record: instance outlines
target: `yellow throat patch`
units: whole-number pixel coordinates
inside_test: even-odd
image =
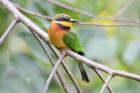
[[[60,21],[55,21],[55,22],[65,26],[67,27],[71,27],[72,26],[72,22]]]

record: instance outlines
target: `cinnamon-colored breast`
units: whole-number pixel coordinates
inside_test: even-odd
[[[60,28],[57,24],[58,23],[52,22],[48,30],[48,33],[49,39],[54,46],[59,49],[63,49],[68,48],[63,41],[63,38],[66,32],[66,31]]]

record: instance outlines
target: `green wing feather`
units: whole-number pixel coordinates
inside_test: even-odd
[[[83,54],[84,56],[84,49],[79,37],[79,36],[76,32],[72,31],[68,31],[70,32],[67,32],[64,36],[63,40],[65,44],[75,52],[80,54],[81,52],[81,56]]]
[[[65,44],[75,52],[81,55],[84,55],[84,49],[79,37],[77,33],[72,31],[68,32],[64,35],[64,36],[63,40]],[[78,63],[80,70],[83,82],[84,81],[89,82],[89,79],[85,69],[84,68],[82,63],[80,62],[78,62]]]

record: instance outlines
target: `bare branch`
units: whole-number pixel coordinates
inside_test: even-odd
[[[61,63],[64,69],[68,75],[75,87],[78,93],[82,93],[82,92],[74,77],[70,71],[67,66],[66,66],[64,61],[61,62]],[[57,58],[61,57],[59,56],[61,55],[57,52],[55,50],[53,47],[54,46],[50,46],[52,45],[48,42],[46,42],[49,47]]]
[[[16,25],[17,24],[17,20],[14,19],[9,26],[4,33],[0,38],[0,46],[1,46],[3,42],[4,42],[6,38],[10,33]]]
[[[139,27],[140,26],[138,22],[133,22],[129,20],[127,22],[123,23],[119,24],[121,23],[115,24],[117,23],[113,24],[106,24],[94,23],[84,22],[80,21],[76,23],[79,25],[83,25],[90,26],[98,26],[107,27],[120,26],[134,26]],[[55,19],[52,17],[40,14],[28,11],[21,7],[15,4],[16,7],[20,10],[30,15],[31,15],[42,18],[50,20],[51,20]]]
[[[113,74],[117,76],[120,76],[125,77],[131,79],[136,80],[140,82],[140,75],[138,75],[130,73],[124,71],[114,70],[112,69]]]
[[[56,71],[59,65],[62,61],[65,55],[65,52],[63,52],[61,56],[58,60],[50,74],[47,80],[44,88],[42,93],[47,93],[48,91],[49,86]]]
[[[104,78],[98,69],[93,68],[93,69],[96,73],[103,83],[105,83],[105,79]],[[107,90],[108,88],[109,93],[113,93],[113,91],[109,85],[107,85]]]
[[[99,93],[103,93],[106,88],[108,85],[110,80],[111,80],[113,76],[112,72],[110,75],[109,73],[109,76],[105,82]]]
[[[48,40],[48,34],[41,29],[29,19],[19,12],[17,8],[16,10],[16,7],[8,0],[0,0],[0,3],[14,16],[16,20],[17,20],[21,22],[25,25],[32,31],[39,35],[42,39]]]
[[[57,6],[70,10],[83,15],[93,18],[98,19],[106,20],[110,20],[118,22],[126,22],[126,23],[130,22],[130,20],[124,19],[126,18],[120,19],[114,19],[111,17],[105,17],[93,15],[92,13],[86,11],[80,10],[82,9],[75,8],[66,4],[64,4],[64,3],[52,0],[46,0],[49,2]],[[137,23],[137,21],[133,20],[131,20],[132,23]]]
[[[128,0],[130,1],[126,1],[125,3],[113,17],[112,15],[112,19],[113,19],[119,16],[125,12],[128,8],[135,0]]]
[[[113,24],[106,24],[94,23],[84,22],[80,21],[76,23],[79,25],[83,25],[90,26],[98,26],[107,27],[120,26],[134,26],[139,27],[140,26],[138,22],[134,21],[127,20],[129,21],[123,23],[119,23],[115,24],[117,23]],[[55,19],[52,17],[40,14],[28,11],[29,10],[26,10],[18,5],[14,4],[20,11],[24,11],[23,12],[28,14],[31,15],[42,18],[50,20],[51,20]],[[112,21],[114,21],[113,19]],[[107,20],[107,19],[106,18],[106,20]],[[119,22],[119,21],[118,20],[118,22]]]
[[[86,64],[90,66],[91,67],[93,67],[102,71],[111,74],[109,73],[113,73],[113,75],[118,76],[120,76],[135,80],[140,81],[140,76],[135,74],[129,73],[124,71],[114,70],[104,65],[100,64],[97,63],[86,58],[81,56],[76,53],[73,52],[69,50],[65,50],[66,54],[67,55],[75,59],[77,59]]]
[[[80,9],[72,7],[61,2],[62,3],[52,0],[46,0],[49,2],[58,6],[72,11],[85,15],[93,18],[97,18],[98,17],[88,12],[80,10]]]
[[[137,23],[125,23],[115,24],[117,23],[113,24],[104,24],[94,23],[82,22],[77,23],[81,25],[93,26],[97,26],[102,27],[100,26],[104,27],[108,27],[121,26],[133,26],[140,27],[140,25]]]
[[[31,31],[34,36],[37,40],[42,48],[44,52],[48,58],[52,66],[54,67],[54,65],[53,61],[50,56],[48,51],[45,47],[43,43],[39,37],[34,33]],[[68,93],[68,90],[65,83],[67,83],[63,80],[65,79],[60,75],[59,71],[56,70],[56,76],[57,74],[59,81],[60,79],[60,83],[61,83],[63,88],[64,88],[65,93]]]
[[[26,10],[18,5],[14,4],[18,10],[19,9],[21,11],[23,11],[25,13],[36,16],[42,18],[49,20],[53,20],[53,17],[42,15],[38,13],[31,12],[27,10]]]

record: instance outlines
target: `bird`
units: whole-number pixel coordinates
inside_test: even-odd
[[[84,50],[85,51],[83,46],[80,40],[80,38],[78,34],[73,28],[73,24],[77,22],[80,22],[71,18],[73,17],[71,17],[71,16],[64,13],[60,13],[62,14],[56,14],[54,18],[50,24],[49,28],[48,29],[48,33],[49,41],[59,50],[68,49],[82,56],[86,55],[84,54]],[[85,70],[83,65],[82,62],[79,61],[77,62],[81,73],[82,80],[86,82],[89,82],[89,80],[86,70]]]

